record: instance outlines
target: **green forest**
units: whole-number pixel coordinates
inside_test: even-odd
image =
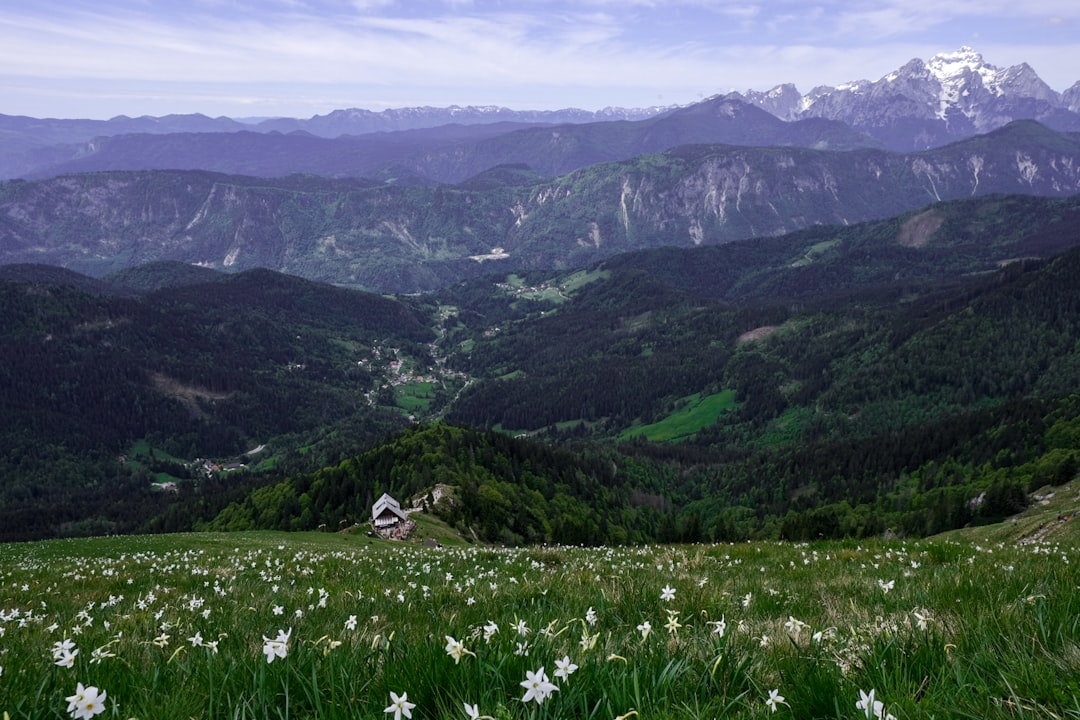
[[[463,537],[475,542],[596,544],[928,535],[967,525],[996,522],[1027,507],[1032,493],[1070,481],[1080,466],[1080,344],[1080,201],[997,196],[940,204],[883,221],[701,248],[652,250],[623,255],[580,270],[487,276],[419,296],[379,296],[258,269],[229,275],[176,263],[156,263],[96,280],[43,265],[0,267],[0,396],[5,398],[0,434],[0,540],[111,533],[227,529],[343,530],[365,526],[373,499],[386,492],[431,511]]]

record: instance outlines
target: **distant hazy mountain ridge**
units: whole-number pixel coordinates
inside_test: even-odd
[[[542,174],[555,175],[598,162],[626,159],[645,152],[659,152],[684,144],[790,145],[828,149],[879,147],[903,152],[928,149],[996,129],[1014,120],[1032,119],[1059,131],[1080,131],[1080,81],[1060,94],[1051,88],[1025,63],[1003,69],[987,63],[977,51],[967,47],[926,60],[914,59],[877,81],[858,80],[835,87],[817,86],[804,95],[793,84],[711,98],[686,106],[518,111],[496,106],[411,107],[374,111],[351,107],[306,119],[278,118],[244,122],[195,114],[99,120],[38,119],[0,115],[0,178],[43,177],[75,172],[187,168],[270,177],[302,173],[411,182],[458,182],[498,164],[526,163]],[[751,104],[758,113],[738,109],[738,103]]]
[[[356,180],[297,176],[273,180],[189,171],[154,171],[80,174],[39,181],[11,181],[0,184],[0,263],[49,263],[97,276],[154,260],[176,260],[229,271],[263,267],[318,280],[354,285],[381,292],[413,292],[430,290],[487,272],[537,269],[578,267],[623,252],[651,247],[706,245],[785,233],[818,225],[843,225],[899,214],[939,201],[991,194],[1062,196],[1080,193],[1080,139],[1026,120],[969,140],[922,153],[894,153],[871,149],[829,152],[796,147],[686,145],[663,154],[647,154],[625,161],[592,165],[551,180],[511,166],[460,185],[405,186]]]

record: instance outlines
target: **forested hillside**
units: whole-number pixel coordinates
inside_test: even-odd
[[[467,537],[491,542],[609,542],[928,533],[1000,518],[1026,504],[1028,492],[1072,479],[1080,447],[1075,380],[1080,374],[1080,248],[1078,201],[997,196],[935,205],[894,219],[711,247],[654,250],[609,260],[581,271],[501,274],[456,285],[436,295],[391,299],[261,270],[228,275],[168,262],[95,279],[43,266],[10,266],[0,273],[0,309],[6,319],[0,378],[3,397],[0,529],[6,539],[147,529],[345,527],[363,521],[381,491],[424,498],[436,484],[449,487],[451,500],[434,504],[443,520]]]
[[[923,536],[973,523],[995,522],[1026,507],[1029,492],[1070,481],[1080,466],[1080,400],[1072,387],[1080,357],[1080,295],[1071,280],[1080,272],[1080,249],[1047,261],[1018,262],[958,286],[935,284],[898,305],[891,291],[842,303],[834,295],[801,310],[769,305],[742,307],[695,301],[634,271],[585,278],[567,306],[534,321],[516,320],[508,307],[502,330],[471,351],[473,376],[494,378],[474,385],[454,407],[452,417],[468,424],[526,428],[575,450],[556,462],[561,470],[535,463],[523,474],[520,454],[549,452],[533,441],[503,441],[498,451],[461,451],[460,429],[438,428],[420,433],[426,440],[398,439],[335,469],[288,480],[218,514],[211,527],[309,527],[355,522],[380,492],[422,496],[438,482],[461,489],[454,501],[440,504],[440,514],[467,536],[500,541],[630,542],[642,540],[733,540],[754,537],[812,538],[895,534]],[[707,395],[724,396],[711,415],[680,417]],[[656,441],[678,418],[691,428],[674,443]],[[593,529],[584,534],[566,523],[577,515]],[[596,514],[597,487],[610,513]],[[557,481],[573,468],[577,484]],[[579,507],[569,500],[584,495],[589,500]]]
[[[250,449],[279,438],[275,453],[288,454],[332,430],[348,430],[351,443],[373,439],[406,421],[400,412],[379,407],[372,350],[383,345],[422,355],[433,335],[425,318],[401,302],[258,271],[135,297],[88,293],[68,285],[26,281],[35,269],[24,269],[22,281],[0,281],[0,310],[6,327],[0,342],[0,395],[5,399],[0,429],[0,538],[14,538],[48,534],[80,524],[98,531],[133,529],[148,518],[146,507],[124,508],[126,502],[159,508],[165,498],[147,495],[155,474],[190,479],[200,471],[187,464],[198,458],[238,458]],[[145,458],[128,457],[137,444],[150,449]],[[280,438],[295,437],[292,448]]]
[[[616,465],[593,454],[575,453],[489,431],[484,432],[443,425],[410,429],[371,450],[316,472],[292,476],[283,482],[254,491],[244,499],[226,506],[204,529],[231,530],[262,528],[311,530],[321,526],[338,529],[368,522],[373,501],[386,491],[403,501],[415,498],[419,506],[436,514],[470,539],[509,544],[558,542],[575,544],[640,543],[656,539],[665,501],[636,487],[633,497],[616,480]],[[450,494],[436,501],[431,494],[437,485],[450,489]]]

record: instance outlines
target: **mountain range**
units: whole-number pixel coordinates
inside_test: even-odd
[[[83,173],[36,181],[10,181],[0,184],[0,263],[48,263],[96,276],[156,260],[176,260],[231,271],[262,267],[318,280],[392,293],[428,291],[486,273],[581,267],[618,253],[651,247],[706,245],[781,234],[819,225],[840,225],[893,216],[939,201],[1000,193],[1064,196],[1080,192],[1080,136],[1052,131],[1032,121],[1017,121],[996,131],[925,152],[900,153],[871,149],[832,151],[773,146],[683,145],[665,152],[592,165],[549,180],[522,166],[498,166],[457,185],[409,185],[298,175],[276,179],[218,175],[199,170]],[[729,100],[708,107],[725,118]],[[264,136],[246,134],[234,137],[238,142]],[[732,109],[762,113],[742,103]]]
[[[818,86],[804,95],[791,85],[714,97],[689,106],[602,110],[518,111],[497,107],[402,108],[375,112],[354,108],[305,119],[276,118],[252,122],[192,115],[130,118],[122,116],[106,121],[46,119],[0,116],[0,178],[38,178],[73,172],[125,169],[171,169],[194,168],[271,177],[299,173],[412,182],[459,182],[496,164],[525,163],[544,175],[557,175],[598,162],[628,159],[642,153],[662,151],[688,143],[795,146],[832,149],[874,147],[901,152],[926,150],[997,129],[1015,120],[1032,119],[1059,131],[1080,131],[1080,82],[1060,93],[1048,87],[1027,64],[1002,69],[987,63],[977,51],[967,47],[926,60],[915,59],[877,81],[857,80],[836,87]],[[769,118],[739,106],[741,102],[769,113]]]
[[[1080,80],[1061,94],[1049,87],[1027,63],[1001,69],[986,62],[980,53],[966,46],[956,51],[936,55],[928,61],[915,59],[876,81],[858,80],[834,87],[819,85],[804,95],[789,83],[764,92],[735,93],[731,97],[743,99],[785,120],[795,120],[816,117],[840,121],[879,140],[884,147],[901,151],[926,149],[975,134],[985,133],[1017,119],[1033,119],[1055,129],[1073,131],[1080,130]]]

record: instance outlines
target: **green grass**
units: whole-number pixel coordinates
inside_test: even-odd
[[[395,388],[395,400],[398,406],[408,412],[427,412],[434,398],[434,382],[424,381],[426,382],[411,382],[400,385]]]
[[[735,390],[727,390],[702,397],[699,393],[680,399],[680,408],[659,422],[647,425],[629,428],[620,435],[620,440],[627,440],[636,436],[644,436],[651,441],[670,442],[688,439],[704,428],[713,425],[723,414],[736,407]]]
[[[187,463],[187,460],[173,456],[159,448],[153,447],[144,439],[135,442],[129,449],[126,456],[127,462],[135,467],[145,467],[146,464],[155,460],[178,463],[182,465]]]
[[[801,257],[790,264],[791,267],[802,267],[812,264],[821,256],[842,242],[838,238],[832,240],[819,242],[809,247]]]
[[[444,522],[433,515],[421,512],[412,514],[410,518],[416,522],[417,527],[413,537],[418,542],[429,540],[434,540],[444,547],[463,547],[468,545],[459,533]]]
[[[1080,489],[1080,480],[1074,480],[1058,487],[1045,486],[1030,494],[1031,504],[1028,509],[1002,523],[967,528],[949,533],[944,536],[979,544],[1014,543],[1029,544],[1036,543],[1053,543],[1071,547],[1080,546]]]
[[[572,294],[583,287],[595,281],[609,278],[611,273],[606,270],[596,270],[592,271],[582,270],[570,274],[563,278],[560,284],[560,288],[568,294]]]
[[[463,702],[494,718],[658,718],[865,718],[854,704],[870,689],[897,719],[939,717],[1080,717],[1076,552],[1072,547],[975,544],[947,539],[901,542],[604,548],[427,547],[346,534],[237,533],[67,540],[0,546],[0,709],[14,720],[67,717],[66,700],[80,683],[107,691],[107,717],[183,720],[190,718],[382,718],[393,691],[414,703],[413,718],[465,718]],[[523,702],[522,680],[542,667],[557,689],[541,705]],[[54,665],[52,647],[67,638],[79,649],[70,668]],[[264,645],[285,632],[284,656],[266,660]],[[466,652],[456,664],[446,651],[447,636],[462,642]],[[553,674],[564,657],[578,666],[566,679]],[[765,702],[773,689],[785,698],[773,714]]]
[[[771,446],[795,443],[802,438],[802,432],[807,421],[813,417],[814,413],[812,409],[799,407],[789,407],[782,414],[770,421],[754,444],[758,446]]]

